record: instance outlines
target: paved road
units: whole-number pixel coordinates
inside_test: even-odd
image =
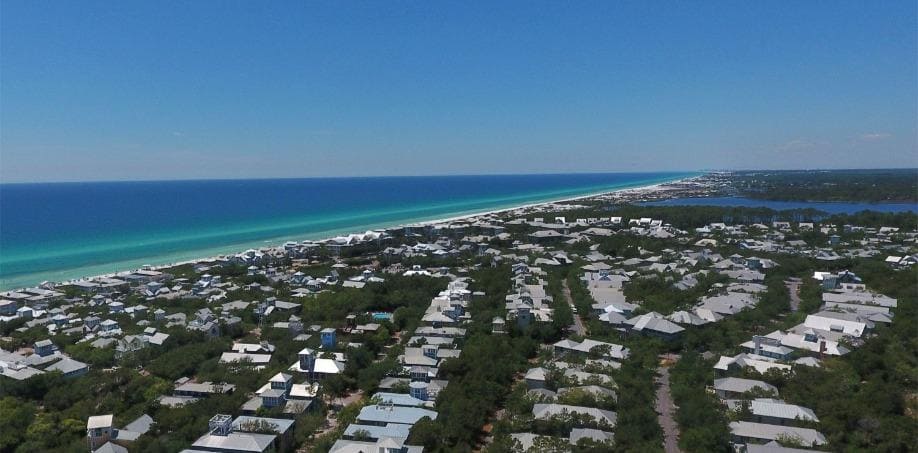
[[[801,282],[793,280],[788,280],[784,282],[787,288],[789,293],[791,310],[795,312],[799,310],[800,299],[799,294],[799,290]]]
[[[587,332],[582,320],[580,314],[575,312],[573,317],[574,319],[574,324],[568,328],[578,335],[582,336],[586,336]],[[562,293],[573,312],[575,308],[572,299],[571,292],[566,279],[562,279]]]
[[[658,421],[664,433],[664,449],[666,453],[682,453],[678,446],[679,431],[678,426],[674,419],[675,406],[673,402],[670,390],[670,380],[668,364],[666,362],[678,360],[678,356],[670,354],[660,355],[661,365],[657,370],[659,375],[656,379],[657,386],[656,399],[656,410],[658,414]]]

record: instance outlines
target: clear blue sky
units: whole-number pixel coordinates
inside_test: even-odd
[[[617,2],[448,2],[64,1],[2,0],[0,10],[0,179],[5,182],[30,181],[616,171],[689,170],[711,168],[864,168],[918,166],[918,22],[915,1],[769,1]]]

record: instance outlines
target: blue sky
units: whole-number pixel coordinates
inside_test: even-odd
[[[716,168],[865,168],[918,166],[918,14],[915,1],[832,1],[576,2],[467,2],[37,1],[4,0],[0,5],[0,175],[3,182],[89,180],[684,170]]]

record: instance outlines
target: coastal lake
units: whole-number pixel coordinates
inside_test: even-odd
[[[289,240],[313,240],[341,234],[436,219],[655,184],[695,176],[700,173],[609,173],[601,174],[516,175],[245,180],[113,182],[30,184],[0,184],[0,289],[19,288],[47,281],[60,281],[138,268],[144,264],[159,265],[279,244]]]
[[[866,210],[891,213],[906,212],[918,212],[918,204],[902,203],[875,203],[853,202],[817,202],[762,200],[743,197],[705,197],[703,198],[678,198],[642,203],[647,206],[708,206],[731,207],[763,207],[775,210],[805,209],[811,208],[831,214],[851,214]]]

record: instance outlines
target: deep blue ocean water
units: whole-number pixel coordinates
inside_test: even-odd
[[[331,235],[452,216],[668,181],[698,175],[694,173],[614,173],[592,174],[520,175],[237,180],[15,184],[0,184],[0,289],[19,288],[46,280],[58,281],[137,268],[144,264],[159,265],[293,240],[320,239]]]
[[[877,203],[855,202],[814,202],[794,201],[762,200],[743,197],[705,197],[703,198],[677,198],[643,203],[643,205],[654,206],[711,206],[734,207],[763,207],[778,210],[800,209],[813,208],[831,214],[851,214],[866,210],[895,213],[900,212],[918,212],[918,205],[911,203]]]

